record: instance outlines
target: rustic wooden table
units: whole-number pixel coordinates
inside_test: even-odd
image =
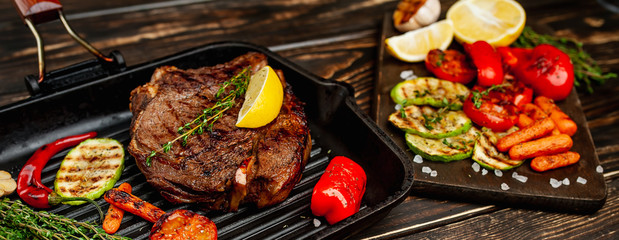
[[[75,30],[103,52],[118,50],[123,53],[129,66],[138,64],[213,42],[227,40],[242,40],[265,46],[321,77],[349,83],[355,88],[356,101],[368,114],[371,108],[381,25],[384,13],[394,11],[397,1],[348,0],[344,1],[313,0],[269,1],[154,0],[96,1],[63,0],[65,14]],[[615,78],[602,85],[595,85],[595,94],[578,93],[604,173],[608,194],[605,206],[591,215],[572,214],[452,201],[415,196],[414,192],[400,205],[394,208],[388,216],[369,228],[362,230],[351,238],[373,238],[454,239],[486,237],[490,238],[559,239],[619,239],[619,137],[619,81]],[[527,14],[527,22],[546,32],[575,39],[584,43],[584,47],[598,62],[605,71],[619,72],[619,14],[603,8],[597,1],[553,0],[521,0]],[[23,81],[25,75],[37,73],[36,44],[31,32],[25,27],[12,4],[6,2],[0,6],[0,106],[27,98],[28,94]],[[38,26],[44,40],[48,69],[55,69],[93,58],[66,34],[58,21]],[[446,10],[455,1],[441,1],[443,18]]]

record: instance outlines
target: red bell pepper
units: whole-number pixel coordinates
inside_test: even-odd
[[[497,85],[502,83],[504,78],[504,74],[502,66],[501,55],[499,55],[491,45],[485,41],[478,41],[471,44],[464,44],[464,48],[467,53],[471,58],[474,64],[477,69],[477,84],[479,85],[488,87],[493,85]]]
[[[342,156],[337,156],[331,160],[325,171],[314,188],[311,200],[311,207],[312,213],[316,216],[324,216],[330,224],[334,224],[354,214],[359,211],[363,194],[366,188],[366,175],[362,167],[350,159]]]
[[[506,63],[516,78],[532,88],[536,94],[548,97],[554,100],[561,100],[566,98],[572,90],[574,82],[574,70],[569,56],[554,46],[547,44],[541,44],[532,49],[514,48],[508,48],[500,49],[505,62],[505,56],[512,56],[517,60],[511,59]]]
[[[467,60],[467,56],[456,50],[452,49],[443,51],[439,49],[433,49],[428,54],[425,60],[426,69],[433,73],[438,78],[458,83],[467,84],[475,78],[476,74],[476,70]]]

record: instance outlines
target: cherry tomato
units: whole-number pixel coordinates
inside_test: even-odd
[[[470,64],[465,55],[458,51],[451,49],[443,51],[439,49],[433,49],[428,54],[425,60],[425,67],[438,78],[454,82],[465,84],[469,83],[476,75],[476,69]]]
[[[498,50],[503,57],[505,64],[509,66],[516,78],[532,88],[536,94],[548,97],[555,100],[561,100],[566,98],[572,90],[574,81],[574,75],[573,66],[568,55],[550,44],[541,44],[532,49],[516,48],[503,48]]]

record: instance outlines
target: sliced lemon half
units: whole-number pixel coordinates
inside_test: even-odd
[[[451,6],[447,12],[446,18],[452,21],[456,40],[461,43],[472,43],[479,40],[483,40],[496,47],[509,45],[517,39],[525,26],[526,16],[525,12],[521,5],[515,1],[511,0],[460,0]]]
[[[271,67],[267,65],[251,76],[245,95],[245,100],[239,112],[236,124],[237,127],[249,128],[256,128],[264,126],[274,120],[278,115],[283,102],[283,88],[282,83],[275,71]]]
[[[449,46],[453,39],[454,33],[451,21],[447,20],[442,20],[422,28],[407,32],[403,34],[391,37],[385,40],[388,52],[395,57],[403,61],[410,62],[416,62],[423,61],[430,50],[435,49],[445,50]]]

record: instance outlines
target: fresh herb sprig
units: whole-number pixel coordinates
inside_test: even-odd
[[[574,40],[565,38],[560,38],[548,35],[538,33],[528,26],[526,26],[520,36],[513,44],[513,46],[518,47],[531,48],[544,43],[552,45],[564,52],[569,56],[574,66],[575,79],[574,84],[577,87],[584,87],[588,93],[592,93],[593,89],[592,84],[595,83],[599,85],[604,84],[606,80],[616,78],[617,74],[612,72],[604,73],[601,68],[597,63],[583,48],[583,44]]]
[[[471,99],[475,107],[475,108],[479,109],[481,106],[482,102],[481,100],[483,96],[487,96],[491,91],[503,91],[503,88],[507,86],[509,84],[505,83],[504,84],[494,85],[490,87],[483,91],[475,90],[471,92],[472,96]]]
[[[422,116],[424,119],[424,128],[425,126],[428,130],[432,130],[435,128],[431,125],[434,124],[436,124],[440,122],[443,118],[444,113],[448,110],[448,107],[443,107],[433,114],[428,115],[424,114],[422,114]]]
[[[125,237],[107,234],[103,229],[89,222],[80,222],[76,220],[44,211],[35,211],[18,200],[14,201],[5,198],[0,201],[0,239],[10,239],[12,240],[21,239],[96,239],[105,240],[130,239]]]
[[[157,150],[153,150],[147,159],[146,163],[147,167],[151,165],[151,158],[155,156],[158,152],[162,152],[166,153],[170,151],[172,144],[180,140],[181,140],[181,146],[186,146],[189,136],[197,134],[199,135],[207,131],[212,131],[213,129],[214,123],[222,117],[224,112],[232,108],[236,103],[236,99],[243,96],[247,90],[247,86],[251,77],[250,68],[244,68],[243,70],[229,80],[222,83],[215,95],[216,103],[212,106],[203,110],[202,113],[193,120],[176,129],[179,136],[174,139],[163,144],[161,148]],[[226,94],[229,87],[230,89]]]
[[[450,142],[446,140],[448,139],[443,139],[442,142],[444,145],[448,147],[453,149],[460,150],[466,149],[467,145],[471,144],[475,141],[474,140],[464,141],[458,141]],[[461,144],[459,145],[453,144],[456,142]]]

